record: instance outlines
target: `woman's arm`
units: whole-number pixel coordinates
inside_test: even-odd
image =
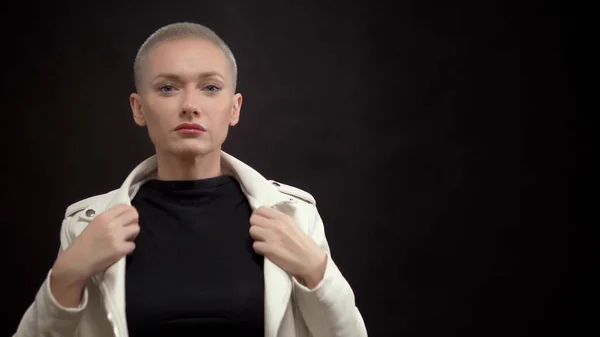
[[[55,272],[54,266],[48,273],[44,281],[38,291],[32,304],[28,307],[21,320],[13,337],[17,337],[74,336],[76,330],[82,315],[87,305],[88,299],[88,293],[85,285],[78,282],[71,282],[66,274],[61,274],[61,271]]]
[[[314,210],[314,218],[312,230],[308,233],[311,237],[327,254],[327,262],[323,279],[315,287],[311,289],[300,283],[300,281],[294,278],[294,295],[302,316],[309,330],[313,336],[334,337],[367,337],[367,332],[363,319],[356,305],[353,290],[333,261],[326,237],[322,220],[315,205]]]

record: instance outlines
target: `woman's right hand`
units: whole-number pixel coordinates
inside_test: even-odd
[[[120,204],[98,215],[67,248],[67,249],[59,254],[52,269],[50,287],[53,295],[60,304],[66,307],[77,307],[80,303],[83,290],[88,279],[94,274],[105,270],[124,256],[131,253],[135,248],[134,240],[139,232],[139,214],[134,207],[124,204]]]

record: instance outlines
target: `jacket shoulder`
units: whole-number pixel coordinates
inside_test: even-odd
[[[272,180],[269,180],[280,192],[292,197],[300,199],[306,202],[311,204],[316,205],[316,199],[308,192],[296,187]]]
[[[70,217],[76,214],[92,205],[104,200],[108,201],[110,197],[114,194],[116,190],[102,194],[94,195],[80,200],[68,206],[65,212],[65,218]]]

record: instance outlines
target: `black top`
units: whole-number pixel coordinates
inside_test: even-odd
[[[142,185],[132,202],[139,212],[141,229],[136,241],[136,250],[127,258],[126,281],[126,311],[130,336],[264,336],[264,302],[263,257],[256,254],[252,248],[252,239],[249,234],[251,208],[237,181],[228,175],[213,178],[190,181],[167,181],[151,180]]]

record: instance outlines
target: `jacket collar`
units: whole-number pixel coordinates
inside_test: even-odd
[[[231,175],[239,181],[243,190],[250,202],[253,210],[261,206],[272,207],[280,203],[285,203],[288,199],[270,182],[258,172],[243,162],[221,150],[221,162],[223,173]],[[124,181],[106,208],[110,208],[120,203],[124,203],[131,204],[132,200],[143,183],[156,176],[157,170],[157,156],[153,155],[140,163],[137,167],[134,168]]]
[[[221,162],[223,173],[230,175],[237,179],[253,210],[261,206],[274,207],[292,216],[295,214],[295,208],[283,194],[270,182],[258,172],[246,164],[225,152],[221,150]],[[265,335],[273,337],[277,335],[277,331],[287,307],[291,294],[292,283],[291,278],[287,273],[265,257],[264,266],[265,292]],[[120,203],[131,204],[132,200],[143,183],[157,175],[157,159],[155,155],[148,158],[135,167],[126,178],[119,189],[112,193],[108,203],[96,208],[96,210],[105,210]],[[110,296],[116,304],[116,309],[125,323],[125,258],[122,258],[105,271],[101,278],[101,282],[109,289]]]

